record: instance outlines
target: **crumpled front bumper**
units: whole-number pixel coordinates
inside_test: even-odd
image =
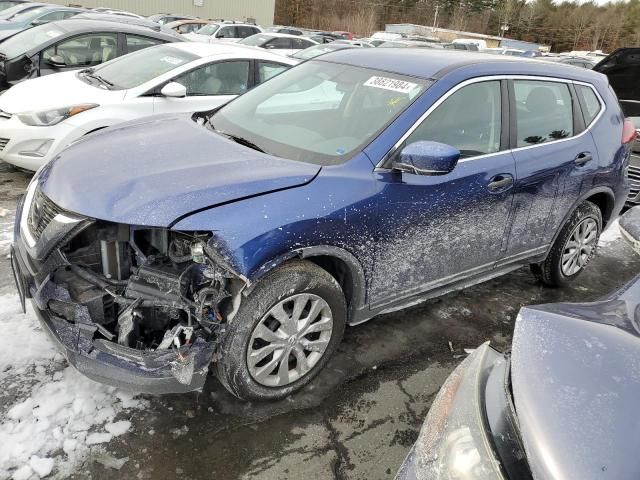
[[[20,229],[17,220],[14,241],[11,250],[11,264],[17,288],[24,308],[25,299],[30,300],[43,328],[64,355],[70,364],[87,377],[101,383],[141,393],[163,394],[170,393],[182,393],[203,389],[210,363],[215,351],[215,344],[198,338],[190,345],[175,349],[153,350],[142,351],[97,338],[98,325],[92,321],[85,306],[76,305],[75,323],[70,322],[56,315],[47,305],[50,300],[72,302],[65,288],[50,281],[47,271],[65,260],[56,249],[44,263],[34,259],[29,254],[20,233]],[[18,219],[23,205],[18,204]]]
[[[64,355],[69,363],[85,376],[97,382],[141,393],[161,394],[174,393],[184,393],[202,389],[206,380],[209,364],[215,348],[210,342],[198,341],[191,346],[188,356],[193,356],[193,367],[179,361],[174,350],[168,350],[163,352],[151,351],[140,351],[102,340],[90,341],[96,327],[71,324],[65,320],[57,318],[47,311],[43,311],[34,306],[42,327]],[[181,383],[174,374],[175,368],[180,369],[193,370],[189,384]]]

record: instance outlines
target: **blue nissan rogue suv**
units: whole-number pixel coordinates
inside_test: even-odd
[[[518,59],[412,49],[340,50],[300,65],[270,80],[216,111],[190,116],[158,116],[104,130],[73,144],[34,177],[18,210],[12,260],[20,296],[30,298],[46,329],[81,373],[102,382],[148,392],[180,392],[202,389],[210,364],[228,390],[243,399],[278,399],[300,388],[319,372],[340,341],[346,324],[357,324],[381,314],[527,266],[547,285],[562,286],[576,278],[593,256],[601,230],[618,214],[629,191],[625,174],[635,130],[625,119],[605,75],[571,67]]]

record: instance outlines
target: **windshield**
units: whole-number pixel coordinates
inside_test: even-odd
[[[20,32],[4,41],[0,45],[0,53],[7,58],[14,58],[27,52],[34,48],[39,46],[63,34],[65,32],[53,24],[49,23],[44,25],[39,26]]]
[[[238,44],[241,44],[251,46],[260,46],[275,37],[270,35],[260,34],[254,34],[239,41]]]
[[[21,13],[16,14],[12,19],[12,21],[17,22],[29,22],[37,18],[48,11],[48,7],[37,8],[28,10]]]
[[[220,110],[209,118],[209,126],[218,132],[242,139],[246,143],[252,143],[260,149],[279,157],[324,165],[342,163],[367,144],[426,89],[429,83],[425,80],[359,67],[315,61],[311,61],[285,72],[243,95]]]
[[[198,56],[168,45],[159,45],[128,54],[101,65],[92,70],[93,74],[97,75],[111,84],[111,89],[116,90],[134,88],[174,69],[199,58]]]
[[[320,55],[342,49],[349,48],[349,45],[341,44],[331,45],[333,44],[321,44],[312,46],[291,55],[291,57],[299,59],[306,60],[314,58]]]
[[[214,34],[219,28],[219,25],[215,24],[208,24],[196,31],[197,34],[210,36]]]

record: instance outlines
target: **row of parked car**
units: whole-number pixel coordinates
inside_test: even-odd
[[[17,208],[11,262],[21,302],[29,298],[42,324],[73,366],[93,380],[152,394],[201,390],[211,367],[227,390],[242,399],[263,400],[283,398],[312,381],[339,346],[345,327],[528,266],[542,284],[561,288],[576,279],[594,257],[600,233],[616,219],[629,197],[629,180],[636,130],[631,121],[634,89],[627,65],[635,67],[636,50],[618,51],[601,65],[608,75],[560,64],[447,49],[338,47],[336,42],[311,47],[332,50],[304,60],[233,42],[192,42],[154,27],[78,18],[35,26],[0,43],[5,65],[11,64],[7,48],[18,35],[39,35],[48,43],[28,57],[31,78],[17,83],[0,96],[0,159],[37,171]],[[638,463],[613,464],[638,430],[633,422],[621,423],[619,411],[631,418],[638,380],[632,369],[613,398],[590,395],[582,410],[609,402],[597,429],[585,433],[584,422],[563,409],[560,422],[539,422],[549,405],[562,405],[566,385],[584,391],[596,372],[613,377],[594,360],[580,377],[566,369],[542,389],[534,389],[555,365],[578,366],[595,356],[576,355],[575,341],[547,356],[553,338],[579,336],[614,351],[619,344],[608,332],[616,328],[635,335],[632,298],[637,298],[638,281],[619,293],[600,314],[623,317],[574,335],[560,323],[537,328],[536,310],[519,322],[513,358],[482,347],[458,369],[435,404],[424,432],[402,470],[403,478],[531,478],[598,478],[606,469],[617,478],[632,478]],[[571,463],[561,449],[588,436],[593,454],[586,463],[582,449]],[[66,37],[67,32],[84,24],[93,30]],[[550,360],[534,369],[528,366],[542,358]],[[47,76],[47,68],[68,69]]]

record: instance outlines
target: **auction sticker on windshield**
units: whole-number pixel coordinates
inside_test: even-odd
[[[377,76],[373,76],[363,84],[366,86],[380,88],[397,92],[402,93],[408,93],[418,86],[418,85],[414,83],[396,79],[385,77]]]

